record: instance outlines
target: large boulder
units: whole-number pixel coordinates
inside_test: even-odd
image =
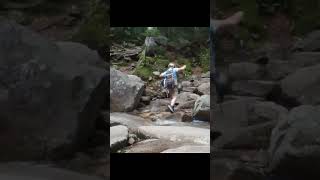
[[[260,101],[255,99],[247,98],[240,99],[228,101],[221,104],[221,107],[214,107],[212,113],[214,114],[213,118],[217,129],[225,130],[230,129],[230,130],[243,128],[248,127],[253,125],[257,125],[272,121],[279,121],[280,117],[288,112],[286,108],[283,107],[272,102]]]
[[[297,67],[291,63],[287,61],[270,61],[266,66],[266,74],[265,74],[267,79],[272,80],[280,80],[284,78],[291,73],[297,70]]]
[[[145,88],[144,82],[138,77],[133,75],[128,75],[121,72],[113,68],[110,68],[110,103],[111,111],[116,112],[126,112],[131,111],[135,109],[139,103],[142,95]]]
[[[107,72],[103,67],[103,62],[95,51],[91,50],[85,46],[77,43],[65,42],[54,43],[15,23],[4,20],[0,20],[0,99],[1,137],[0,144],[2,147],[0,151],[2,159],[38,159],[47,156],[55,157],[69,153],[87,142],[88,138],[92,135],[95,127],[95,121],[99,114],[100,108],[104,105],[107,98],[106,90],[108,86],[108,81]]]
[[[293,53],[290,58],[290,63],[296,66],[297,67],[305,67],[314,65],[319,64],[320,64],[320,52],[295,52],[297,53]]]
[[[201,95],[210,95],[210,82],[206,82],[208,83],[204,83],[202,84],[198,87],[197,88],[197,93]]]
[[[209,145],[210,141],[210,130],[208,129],[192,127],[184,126],[142,126],[138,128],[140,133],[148,137],[156,138],[160,139],[164,139],[177,142],[188,142],[198,144],[202,144]]]
[[[270,170],[277,174],[285,175],[289,175],[289,177],[296,177],[299,179],[314,179],[311,177],[320,177],[320,173],[318,168],[320,165],[320,150],[319,146],[320,126],[320,106],[315,107],[308,105],[304,105],[292,109],[287,116],[284,116],[274,129],[272,134],[269,151],[270,157]]]
[[[280,80],[284,78],[288,75],[302,68],[315,65],[320,64],[320,52],[297,52],[295,53],[294,53],[290,56],[289,61],[281,61],[281,60],[269,62],[266,66],[266,79],[275,80]]]
[[[193,107],[193,105],[198,98],[199,97],[201,96],[198,95],[193,93],[187,92],[183,92],[179,94],[178,93],[176,103],[178,103],[177,109],[189,109]]]
[[[288,96],[297,100],[299,103],[304,104],[319,104],[320,102],[320,94],[319,96],[320,88],[320,65],[315,65],[317,66],[314,66],[303,68],[299,70],[292,74],[291,74],[281,81],[281,87],[283,92]]]
[[[213,111],[213,118],[216,129],[222,134],[215,141],[214,143],[217,148],[250,149],[268,148],[271,134],[272,130],[281,117],[286,115],[288,112],[285,108],[272,102],[263,102],[257,101],[253,99],[241,99],[237,100],[228,101],[222,104],[221,111],[218,109]]]
[[[205,121],[210,121],[210,95],[204,95],[200,97],[199,97],[195,103],[193,108],[192,113],[193,118],[198,120]]]
[[[319,51],[320,49],[320,30],[316,30],[318,31],[314,31],[308,34],[307,34],[305,38],[301,40],[296,43],[294,48],[295,50],[310,51]]]
[[[242,63],[234,63],[230,64],[229,69],[229,74],[231,79],[238,80],[253,80],[258,79],[262,76],[262,72],[260,67],[257,64],[245,62],[240,62]]]
[[[137,143],[132,146],[129,147],[124,150],[125,153],[159,153],[163,151],[171,148],[175,148],[182,145],[184,143],[180,142],[169,141],[164,139],[149,139]]]
[[[241,95],[256,96],[260,97],[264,97],[268,95],[274,88],[276,84],[275,82],[271,81],[267,81],[249,80],[239,80],[241,81],[236,81],[232,83],[232,90],[234,94]]]
[[[110,128],[110,146],[111,152],[114,152],[119,149],[126,146],[128,143],[128,135],[129,137],[128,129],[127,127],[122,125],[117,125],[119,126],[114,126]]]

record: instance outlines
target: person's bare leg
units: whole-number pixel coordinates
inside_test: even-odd
[[[174,107],[177,97],[175,94],[172,96],[171,104],[169,104],[173,107]]]
[[[216,30],[223,27],[235,25],[239,24],[243,17],[244,13],[241,11],[238,12],[227,18],[222,20],[219,20],[211,19],[211,22],[214,26]]]

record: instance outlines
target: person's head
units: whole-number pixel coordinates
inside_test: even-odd
[[[169,62],[168,68],[175,68],[175,64],[171,62],[170,64]]]

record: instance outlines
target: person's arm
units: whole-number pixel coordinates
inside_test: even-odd
[[[177,68],[176,67],[177,72],[181,71],[186,69],[186,65],[181,66],[183,67]]]
[[[165,76],[167,71],[164,72],[159,75],[161,78]]]
[[[210,24],[212,24],[214,26],[215,30],[219,30],[218,29],[223,27],[236,25],[240,23],[243,18],[244,14],[242,11],[240,11],[236,13],[229,17],[225,19],[221,20],[210,19]]]

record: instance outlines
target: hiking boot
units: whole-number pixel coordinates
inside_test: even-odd
[[[173,113],[174,111],[174,106],[168,105],[169,110]]]

